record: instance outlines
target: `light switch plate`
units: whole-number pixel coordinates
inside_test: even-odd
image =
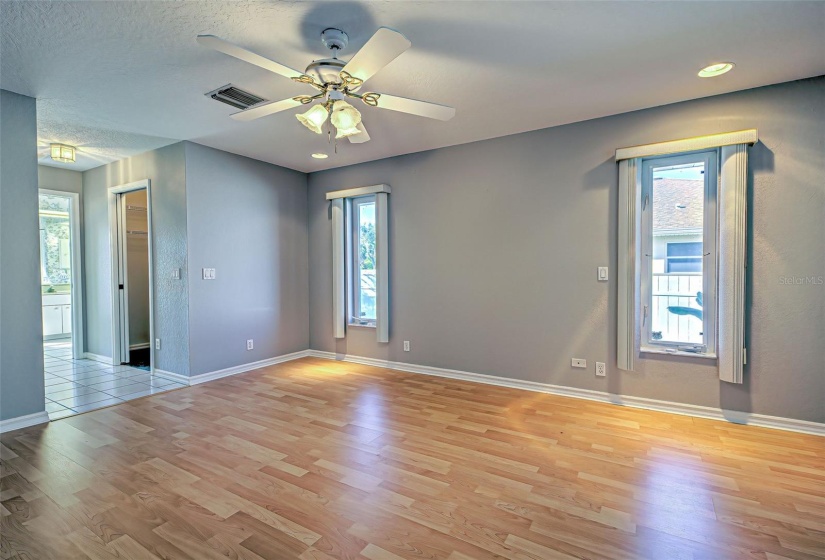
[[[608,280],[608,267],[598,267],[598,280],[603,282]]]
[[[204,280],[213,280],[217,277],[216,276],[215,268],[203,268],[202,271],[203,276],[202,276]]]
[[[172,278],[178,280],[176,279],[180,279],[180,268],[175,268],[172,273]]]

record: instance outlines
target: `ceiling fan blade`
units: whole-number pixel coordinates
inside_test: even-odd
[[[196,40],[201,45],[265,69],[288,78],[294,78],[301,77],[303,73],[276,62],[252,52],[212,35],[198,35]]]
[[[242,111],[234,113],[230,115],[234,120],[241,121],[248,121],[256,119],[286,110],[302,105],[301,101],[294,98],[289,98],[280,101],[264,103]]]
[[[354,135],[348,137],[349,141],[356,144],[364,143],[370,140],[370,137],[362,122],[357,125],[357,127],[362,133]]]
[[[389,28],[381,27],[375,33],[367,42],[352,58],[345,66],[342,71],[360,81],[356,86],[366,81],[405,51],[411,46],[410,41],[400,33]]]
[[[444,121],[449,120],[455,116],[455,108],[443,105],[385,94],[364,94],[365,98],[371,95],[378,96],[376,107],[431,118]]]

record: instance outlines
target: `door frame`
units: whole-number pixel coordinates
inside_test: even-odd
[[[145,189],[147,202],[147,230],[149,285],[149,318],[150,350],[150,372],[154,373],[155,368],[154,325],[154,285],[155,281],[153,247],[153,230],[151,184],[149,179],[141,180],[108,188],[107,195],[109,222],[110,257],[111,273],[110,277],[112,318],[112,362],[114,366],[121,365],[122,360],[121,347],[122,325],[124,319],[121,315],[120,299],[121,295],[118,282],[120,246],[121,240],[118,235],[118,221],[119,217],[118,196],[126,193]],[[128,297],[128,293],[124,289],[124,297]],[[125,328],[128,334],[128,322]],[[122,248],[125,252],[125,243]],[[125,318],[128,321],[128,314]]]
[[[71,272],[71,281],[72,331],[71,335],[73,359],[83,359],[85,342],[83,316],[83,295],[80,210],[80,193],[62,191],[44,188],[38,188],[38,194],[70,198],[70,209],[69,213],[71,244],[70,250]]]

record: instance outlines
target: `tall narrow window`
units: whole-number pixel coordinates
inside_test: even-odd
[[[332,228],[332,277],[333,336],[338,339],[346,338],[347,325],[374,327],[377,343],[389,343],[389,235],[388,202],[391,189],[387,183],[328,192],[325,197],[331,202],[330,217]]]
[[[642,349],[684,351],[710,355],[715,354],[716,328],[716,277],[717,171],[717,150],[642,159],[641,224],[641,293]]]
[[[742,384],[747,356],[744,323],[746,294],[748,146],[758,142],[758,130],[742,130],[617,149],[619,226],[618,236],[617,364],[620,370],[633,371],[639,352],[691,354],[716,359],[720,381]]]
[[[350,231],[348,252],[349,256],[350,315],[349,324],[375,326],[377,317],[376,310],[376,289],[377,285],[376,270],[377,255],[376,248],[376,201],[375,194],[351,199],[349,222]]]

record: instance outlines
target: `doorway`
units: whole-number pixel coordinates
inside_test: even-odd
[[[113,364],[130,366],[148,371],[153,371],[153,276],[151,204],[150,182],[145,180],[109,189],[110,230],[111,236],[112,258]]]
[[[43,334],[44,342],[61,349],[65,355],[75,359],[83,359],[83,301],[80,243],[79,194],[39,188],[39,214],[40,264]]]

